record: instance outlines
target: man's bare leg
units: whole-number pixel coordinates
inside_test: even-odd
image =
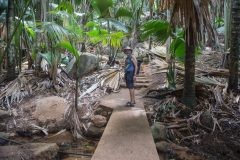
[[[130,93],[131,91],[131,103],[134,103],[135,102],[135,98],[134,89],[131,89]]]
[[[129,89],[130,101],[131,103],[132,99],[132,93],[131,89]]]
[[[135,89],[133,89],[133,102],[136,103],[135,98]]]

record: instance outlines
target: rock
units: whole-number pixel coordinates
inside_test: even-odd
[[[169,151],[170,147],[170,143],[169,143],[165,141],[160,141],[162,142],[157,142],[156,145],[157,150],[160,152],[167,153]]]
[[[158,122],[157,122],[153,124],[151,128],[152,133],[153,137],[156,142],[162,140],[166,140],[167,135],[166,132],[166,127],[162,124]]]
[[[99,115],[97,115],[93,116],[93,118],[91,120],[96,127],[100,127],[100,128],[105,126],[107,123],[107,118],[103,116]]]
[[[67,131],[65,131],[60,134],[52,136],[50,136],[42,142],[51,143],[55,143],[63,145],[64,144],[69,144],[73,143],[74,139],[74,138],[71,132]]]
[[[208,110],[204,112],[203,112],[200,117],[200,120],[203,125],[208,127],[209,128],[213,128],[214,123],[213,122],[212,116],[209,110]]]
[[[10,138],[10,134],[9,133],[1,132],[0,133],[0,145],[5,145],[9,142],[8,141],[4,139],[9,139]],[[0,151],[0,153],[1,153],[1,152]]]
[[[6,111],[0,109],[0,120],[1,122],[5,120],[6,118],[10,117],[9,113]]]
[[[47,97],[39,99],[35,102],[32,104],[35,105],[35,110],[32,114],[32,117],[36,119],[38,123],[42,126],[47,126],[48,130],[50,133],[57,132],[60,130],[65,128],[66,126],[65,120],[64,117],[65,110],[68,106],[66,101],[63,98],[55,96],[50,96],[52,97]]]
[[[10,136],[10,134],[9,133],[1,132],[0,133],[0,137],[7,138],[7,140]]]
[[[54,143],[28,143],[30,144],[18,145],[4,146],[0,146],[0,159],[10,159],[19,160],[26,159],[24,160],[37,159],[49,159],[47,160],[55,159],[58,153],[59,147]]]
[[[104,109],[100,107],[99,107],[95,109],[94,112],[95,115],[103,115],[101,114],[104,110]]]
[[[7,130],[6,129],[6,124],[4,123],[0,123],[0,132],[3,131]]]
[[[85,136],[93,138],[100,138],[102,136],[104,129],[103,128],[99,128],[97,127],[92,123],[90,123],[89,127],[86,132],[85,135]]]
[[[91,73],[91,72],[96,70],[98,66],[98,57],[96,55],[89,53],[84,53],[80,56],[80,60],[79,65],[80,65],[78,69],[78,75],[81,77],[90,73]],[[70,62],[67,67],[67,70],[72,77],[76,77],[76,71],[75,73],[76,68],[75,61],[76,61],[74,57]],[[74,68],[73,66],[74,65]]]

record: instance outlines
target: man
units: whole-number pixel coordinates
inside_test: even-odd
[[[126,85],[129,90],[130,96],[130,100],[131,101],[127,102],[127,106],[129,107],[133,107],[134,106],[136,102],[135,101],[134,84],[135,80],[136,82],[136,77],[138,68],[137,65],[137,61],[135,57],[134,57],[132,53],[132,49],[130,47],[126,47],[125,49],[124,47],[124,52],[127,56],[127,58],[125,60],[125,77]]]

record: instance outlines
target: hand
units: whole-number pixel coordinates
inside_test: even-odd
[[[134,82],[136,82],[136,76],[135,74],[133,78]]]

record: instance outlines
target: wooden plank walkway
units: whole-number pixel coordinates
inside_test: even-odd
[[[146,115],[143,104],[138,97],[136,107],[129,108],[125,106],[129,94],[127,89],[122,89],[119,93],[115,93],[105,97],[101,100],[101,105],[112,108],[113,112],[95,152],[91,160],[159,160],[159,158],[153,138],[151,132]]]

